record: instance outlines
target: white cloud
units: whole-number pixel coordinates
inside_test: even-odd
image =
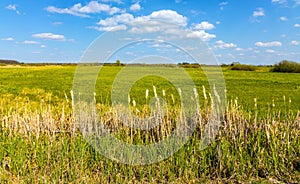
[[[299,45],[300,43],[299,41],[293,40],[291,41],[291,45]]]
[[[51,33],[41,33],[37,34],[33,34],[32,37],[37,38],[50,40],[65,41],[66,39],[64,35],[55,34]]]
[[[2,38],[1,40],[6,41],[14,41],[14,38],[10,37],[6,38]]]
[[[237,47],[237,45],[233,43],[225,43],[224,41],[220,40],[218,42],[217,40],[214,47],[220,49],[233,48]]]
[[[208,33],[203,30],[199,30],[197,31],[193,31],[193,32],[188,34],[187,37],[192,38],[199,38],[203,41],[208,41],[214,38],[216,38],[216,35]]]
[[[300,0],[294,0],[296,6],[300,5]]]
[[[223,2],[219,3],[220,10],[224,10],[224,6],[225,6],[229,3],[227,2]]]
[[[199,38],[204,41],[208,41],[211,39],[216,37],[216,35],[205,32],[205,30],[213,29],[214,25],[207,22],[203,22],[189,29],[187,27],[187,18],[173,10],[158,10],[160,11],[155,11],[148,15],[144,16],[135,17],[131,14],[125,13],[100,20],[97,24],[100,26],[96,27],[89,27],[96,29],[100,31],[110,31],[125,30],[129,29],[130,32],[138,34],[143,33],[152,33],[160,31],[164,31],[166,33],[171,35],[182,36],[186,36],[190,38]],[[131,27],[130,29],[127,27]]]
[[[20,13],[17,9],[17,5],[13,4],[8,4],[10,5],[6,6],[6,9],[14,11],[18,14],[20,14]]]
[[[275,41],[271,42],[256,42],[255,45],[259,47],[269,47],[282,46],[282,43],[278,41]]]
[[[62,25],[64,23],[62,22],[52,22],[52,25],[58,26],[56,25]]]
[[[257,8],[257,10],[253,12],[253,17],[258,17],[265,16],[264,9],[262,8]]]
[[[130,8],[131,11],[139,11],[141,8],[140,4],[139,3],[139,2],[136,3],[131,5]]]
[[[179,14],[175,11],[169,10],[162,10],[158,11],[153,11],[150,15],[146,16],[134,17],[132,14],[126,13],[100,20],[97,24],[101,26],[98,30],[106,30],[105,26],[106,27],[109,27],[121,25],[132,25],[134,29],[132,31],[140,32],[147,31],[147,32],[160,31],[156,29],[159,29],[160,27],[164,27],[164,24],[173,24],[181,26],[186,26],[187,24],[187,18]],[[107,29],[111,30],[111,27]],[[124,28],[124,26],[121,27]]]
[[[42,45],[39,47],[43,48],[46,48],[46,45]]]
[[[98,27],[90,27],[93,28],[99,31],[113,31],[126,30],[127,28],[127,26],[125,25],[117,25],[115,26]]]
[[[116,26],[121,23],[122,24],[128,24],[134,20],[134,19],[133,15],[132,15],[128,13],[124,13],[126,14],[116,15],[112,17],[101,20],[96,24],[106,27]]]
[[[16,5],[13,5],[11,4],[7,6],[6,5],[6,9],[16,11],[17,9],[16,10]]]
[[[239,47],[234,50],[238,51],[242,51],[245,50]]]
[[[223,2],[219,3],[219,6],[223,6],[228,4],[228,2]]]
[[[114,2],[120,4],[124,3],[120,0],[101,0],[101,1],[106,3],[109,2]]]
[[[22,43],[25,44],[40,44],[40,42],[30,40],[26,40]]]
[[[276,51],[269,49],[265,51],[268,53],[274,53]]]
[[[210,30],[215,28],[216,27],[212,24],[206,21],[204,21],[199,24],[197,24],[193,25],[193,29],[196,30]]]
[[[167,23],[171,23],[176,24],[182,26],[186,26],[187,24],[187,17],[183,16],[184,15],[179,14],[175,11],[171,10],[159,10],[161,11],[156,11],[152,12],[149,16],[143,17],[147,19],[149,19],[147,18],[154,19],[167,22]]]
[[[218,25],[222,23],[219,21],[216,22],[217,26]]]
[[[296,23],[295,25],[294,23],[294,27],[298,27],[296,28],[300,27],[300,24]]]
[[[281,4],[287,3],[287,0],[272,0],[272,3],[276,3]]]
[[[279,20],[284,21],[288,21],[287,17],[283,16],[279,18],[281,19]]]
[[[86,6],[82,6],[82,4],[80,3],[76,4],[69,8],[58,8],[53,6],[49,6],[45,9],[49,12],[54,13],[64,14],[68,14],[81,17],[89,17],[88,13],[89,14],[105,12],[111,15],[121,12],[121,11],[119,8],[115,7],[111,7],[110,5],[99,3],[96,1],[90,1]]]

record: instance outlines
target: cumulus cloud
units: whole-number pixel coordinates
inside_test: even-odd
[[[93,28],[99,31],[116,31],[123,30],[127,30],[127,26],[125,25],[115,25],[117,26],[113,26],[99,27],[95,26],[90,28]]]
[[[151,24],[150,20],[154,20],[161,21],[182,26],[186,26],[187,22],[187,18],[179,14],[175,11],[169,10],[162,10],[158,11],[153,11],[150,15],[146,16],[134,17],[132,14],[126,13],[100,20],[97,24],[103,26],[115,26],[121,24],[143,24],[147,25],[148,24],[146,23]]]
[[[6,41],[14,41],[14,38],[10,37],[6,38],[2,38],[1,40]]]
[[[198,30],[210,30],[215,28],[216,27],[212,24],[206,21],[204,21],[198,24],[195,24],[193,25],[193,29]]]
[[[141,8],[140,4],[139,3],[139,2],[136,3],[131,5],[130,8],[131,11],[139,11]]]
[[[216,38],[216,35],[205,32],[205,30],[200,30],[198,31],[194,31],[188,34],[187,37],[192,38],[199,38],[203,41],[208,41],[214,38]]]
[[[287,3],[287,0],[273,0],[270,2],[275,3],[282,4]]]
[[[296,23],[295,25],[294,23],[294,27],[298,27],[296,28],[300,27],[300,24]]]
[[[252,16],[253,14],[253,17],[258,17],[265,16],[265,13],[263,8],[257,8],[257,10],[253,12]]]
[[[52,22],[52,25],[56,26],[61,25],[64,23],[62,22]]]
[[[220,49],[234,48],[238,46],[237,45],[233,43],[227,43],[221,40],[218,41],[217,40],[214,47]]]
[[[259,47],[277,47],[275,46],[279,47],[277,46],[282,46],[282,43],[278,41],[274,41],[272,42],[256,42],[255,45]]]
[[[184,15],[179,14],[175,11],[171,10],[162,10],[158,11],[155,11],[153,12],[148,16],[143,17],[146,19],[154,19],[167,22],[169,23],[173,23],[182,26],[186,26],[187,24],[187,17],[183,16]]]
[[[33,34],[32,37],[41,39],[54,40],[61,41],[65,41],[66,39],[64,35],[55,34],[51,33],[40,33],[38,34]]]
[[[271,49],[266,50],[267,53],[274,53],[275,51]]]
[[[133,15],[132,15],[128,13],[123,13],[125,14],[116,15],[112,17],[100,20],[97,24],[103,26],[103,27],[107,27],[116,26],[120,24],[128,24],[134,20],[134,19]]]
[[[293,40],[291,41],[291,45],[299,45],[300,43],[299,41]]]
[[[10,5],[6,6],[6,9],[13,11],[14,11],[18,14],[20,14],[20,13],[17,9],[17,5],[13,4],[8,4]]]
[[[84,6],[80,3],[76,4],[69,8],[58,8],[53,6],[49,6],[45,9],[49,12],[52,13],[64,14],[68,14],[81,17],[89,17],[88,13],[89,14],[105,12],[111,15],[118,13],[121,11],[120,9],[116,7],[112,7],[109,5],[100,3],[97,1],[91,1],[86,5]]]
[[[106,3],[110,2],[114,2],[120,4],[124,3],[120,0],[101,0],[101,1]]]
[[[283,16],[279,18],[281,19],[279,20],[284,21],[288,21],[288,18],[284,16]]]
[[[110,31],[125,30],[129,29],[130,32],[138,34],[143,33],[152,33],[162,31],[171,35],[182,36],[181,33],[190,38],[199,38],[204,41],[208,41],[211,39],[216,37],[216,35],[205,32],[214,28],[215,28],[213,24],[206,22],[202,22],[198,24],[193,25],[191,28],[187,28],[187,18],[173,10],[158,10],[160,11],[155,11],[148,15],[135,17],[131,14],[125,13],[117,15],[104,19],[100,20],[97,24],[99,25],[95,27],[89,27],[101,31]],[[127,27],[131,27],[130,29]]]
[[[26,40],[22,43],[27,44],[40,44],[40,42],[30,40]]]

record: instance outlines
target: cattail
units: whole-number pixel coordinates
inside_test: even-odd
[[[75,105],[74,104],[74,95],[73,90],[70,91],[72,103],[72,107],[73,109]]]
[[[219,95],[216,89],[215,85],[213,86],[214,94],[217,98],[218,102],[221,103],[221,100]]]
[[[147,88],[146,90],[146,97],[145,95],[146,99],[148,99],[149,90]]]
[[[166,94],[165,95],[165,90],[163,88],[162,93],[164,98]]]
[[[203,90],[204,99],[206,100],[207,99],[205,87],[204,85],[202,86]]]
[[[275,103],[273,98],[272,102],[272,106],[275,107]]]
[[[178,92],[180,97],[182,97],[182,92],[180,88],[178,88]]]
[[[156,88],[153,84],[153,89],[155,98],[157,98]]]
[[[257,100],[258,99],[254,98],[254,106],[257,107]]]
[[[193,88],[193,91],[196,98],[198,98],[198,96],[197,89],[195,88]]]
[[[238,104],[238,97],[236,97],[235,101],[235,105],[237,108]]]
[[[286,98],[285,95],[283,96],[284,104],[286,102]]]
[[[67,103],[69,103],[69,101],[66,93],[64,93],[65,98]],[[42,101],[44,102],[43,98]]]
[[[172,102],[175,103],[174,95],[172,94],[171,93]]]

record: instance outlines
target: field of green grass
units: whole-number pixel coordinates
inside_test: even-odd
[[[7,67],[0,67],[0,183],[10,182],[15,183],[134,183],[138,182],[145,183],[208,183],[225,182],[234,183],[238,182],[293,183],[300,183],[300,75],[291,73],[270,73],[268,68],[261,67],[256,71],[239,71],[222,68],[226,84],[227,106],[225,114],[225,118],[214,142],[203,150],[199,149],[200,140],[203,129],[202,123],[209,122],[210,99],[205,99],[203,93],[203,85],[208,97],[210,90],[206,77],[200,68],[185,68],[196,85],[199,96],[201,121],[196,126],[196,130],[188,141],[186,145],[172,156],[160,162],[148,165],[133,166],[115,162],[103,156],[98,152],[84,139],[75,122],[72,110],[72,100],[71,93],[76,66],[24,66]],[[114,133],[119,139],[136,144],[145,144],[154,142],[168,136],[174,126],[169,118],[165,119],[167,124],[156,129],[149,133],[138,131],[131,131],[129,127],[125,127],[110,119],[115,119],[116,114],[110,106],[110,93],[113,81],[122,67],[112,66],[107,66],[102,68],[96,83],[96,95],[97,109],[103,118],[103,122],[111,128],[116,127]],[[146,104],[145,91],[149,89],[149,97],[154,96],[153,86],[156,86],[158,95],[162,96],[162,89],[166,92],[166,101],[170,100],[172,93],[178,101],[178,94],[173,86],[166,80],[154,76],[150,76],[136,82],[130,92],[131,100],[135,100],[142,114],[149,115]]]

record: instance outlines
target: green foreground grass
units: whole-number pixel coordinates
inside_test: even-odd
[[[199,69],[186,69],[191,76],[195,83],[199,94],[201,122],[196,125],[196,131],[192,135],[187,144],[172,156],[160,162],[144,166],[133,166],[115,162],[104,157],[87,142],[79,131],[72,112],[72,101],[70,92],[73,84],[73,78],[76,67],[72,66],[49,66],[45,67],[22,67],[0,68],[0,120],[0,181],[12,183],[105,183],[164,183],[168,182],[181,183],[252,182],[281,183],[300,183],[300,176],[300,85],[299,74],[268,73],[264,68],[254,72],[223,70],[226,83],[227,95],[227,106],[226,117],[214,142],[203,150],[198,149],[204,124],[209,120],[210,100],[201,95],[203,85],[209,93],[208,83],[203,72]],[[109,106],[111,85],[121,67],[103,67],[101,71],[96,86],[96,93],[97,107],[103,118],[102,122],[108,126],[115,126],[116,122],[109,120],[116,116],[113,109]],[[141,112],[146,114],[147,108],[143,109],[145,101],[145,89],[149,89],[149,97],[153,96],[153,84],[157,87],[158,94],[162,96],[162,89],[166,90],[167,95],[174,94],[176,99],[176,92],[167,81],[154,77],[148,77],[134,85],[131,95],[136,101]],[[153,141],[155,136],[158,140],[169,135],[169,129],[174,128],[172,124],[168,124],[155,130],[148,136],[154,138],[148,140],[143,133],[121,126],[116,128],[114,134],[123,140],[133,143],[145,144]]]

